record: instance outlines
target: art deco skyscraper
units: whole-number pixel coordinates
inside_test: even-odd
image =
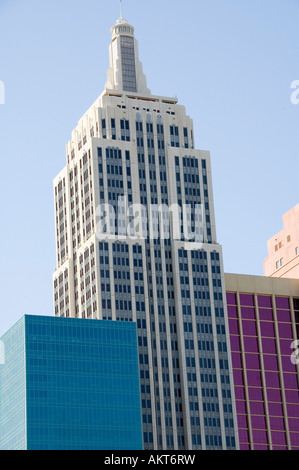
[[[138,55],[138,45],[131,25],[121,17],[111,31],[110,66],[105,90],[78,123],[67,146],[67,165],[54,180],[56,223],[57,265],[54,275],[54,293],[55,315],[60,316],[137,322],[138,336],[144,449],[233,449],[238,447],[237,431],[232,372],[221,247],[216,240],[210,160],[209,152],[194,149],[193,122],[176,99],[151,95]],[[136,206],[140,212],[136,218]]]

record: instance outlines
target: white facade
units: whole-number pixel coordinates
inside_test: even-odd
[[[217,244],[213,203],[210,157],[209,152],[196,150],[194,146],[193,122],[175,98],[153,96],[148,89],[138,56],[138,47],[133,28],[122,17],[112,29],[112,42],[110,48],[110,66],[105,90],[80,120],[66,148],[67,164],[54,181],[57,256],[54,277],[54,301],[55,315],[73,317],[137,322],[138,333],[144,436],[145,449],[232,449],[238,447],[230,360],[221,247]],[[150,206],[201,206],[203,219],[203,238],[195,243],[184,234],[177,240],[169,239],[132,238],[127,230],[130,214],[117,225],[116,238],[99,236],[100,208],[104,203],[117,209],[117,200],[124,195],[129,205],[140,204],[149,214]],[[148,220],[147,229],[153,228],[152,220]],[[191,215],[190,224],[194,229],[195,223]],[[170,228],[174,221],[170,217]]]

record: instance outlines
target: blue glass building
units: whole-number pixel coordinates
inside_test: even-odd
[[[140,391],[139,381],[136,328],[134,323],[83,320],[25,315],[1,339],[4,345],[5,355],[4,364],[0,365],[0,449],[5,450],[143,450],[142,435]]]

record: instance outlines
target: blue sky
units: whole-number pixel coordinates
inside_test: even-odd
[[[263,275],[263,260],[267,254],[267,240],[282,228],[282,215],[298,203],[299,145],[299,106],[291,103],[291,82],[299,79],[299,0],[156,0],[151,1],[123,0],[124,17],[134,26],[141,59],[150,89],[156,95],[176,96],[194,121],[196,148],[211,151],[218,242],[223,246],[225,272]],[[119,16],[119,1],[83,0],[0,0],[0,79],[5,85],[5,104],[0,106],[1,209],[0,318],[0,335],[25,313],[53,315],[52,276],[55,266],[54,208],[52,180],[65,165],[65,146],[77,122],[105,87],[111,27]]]

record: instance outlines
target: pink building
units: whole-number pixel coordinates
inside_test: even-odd
[[[267,244],[268,248],[268,256],[264,261],[264,272],[265,276],[291,278],[295,278],[299,279],[299,204],[298,204],[283,216],[283,230],[270,239]]]

